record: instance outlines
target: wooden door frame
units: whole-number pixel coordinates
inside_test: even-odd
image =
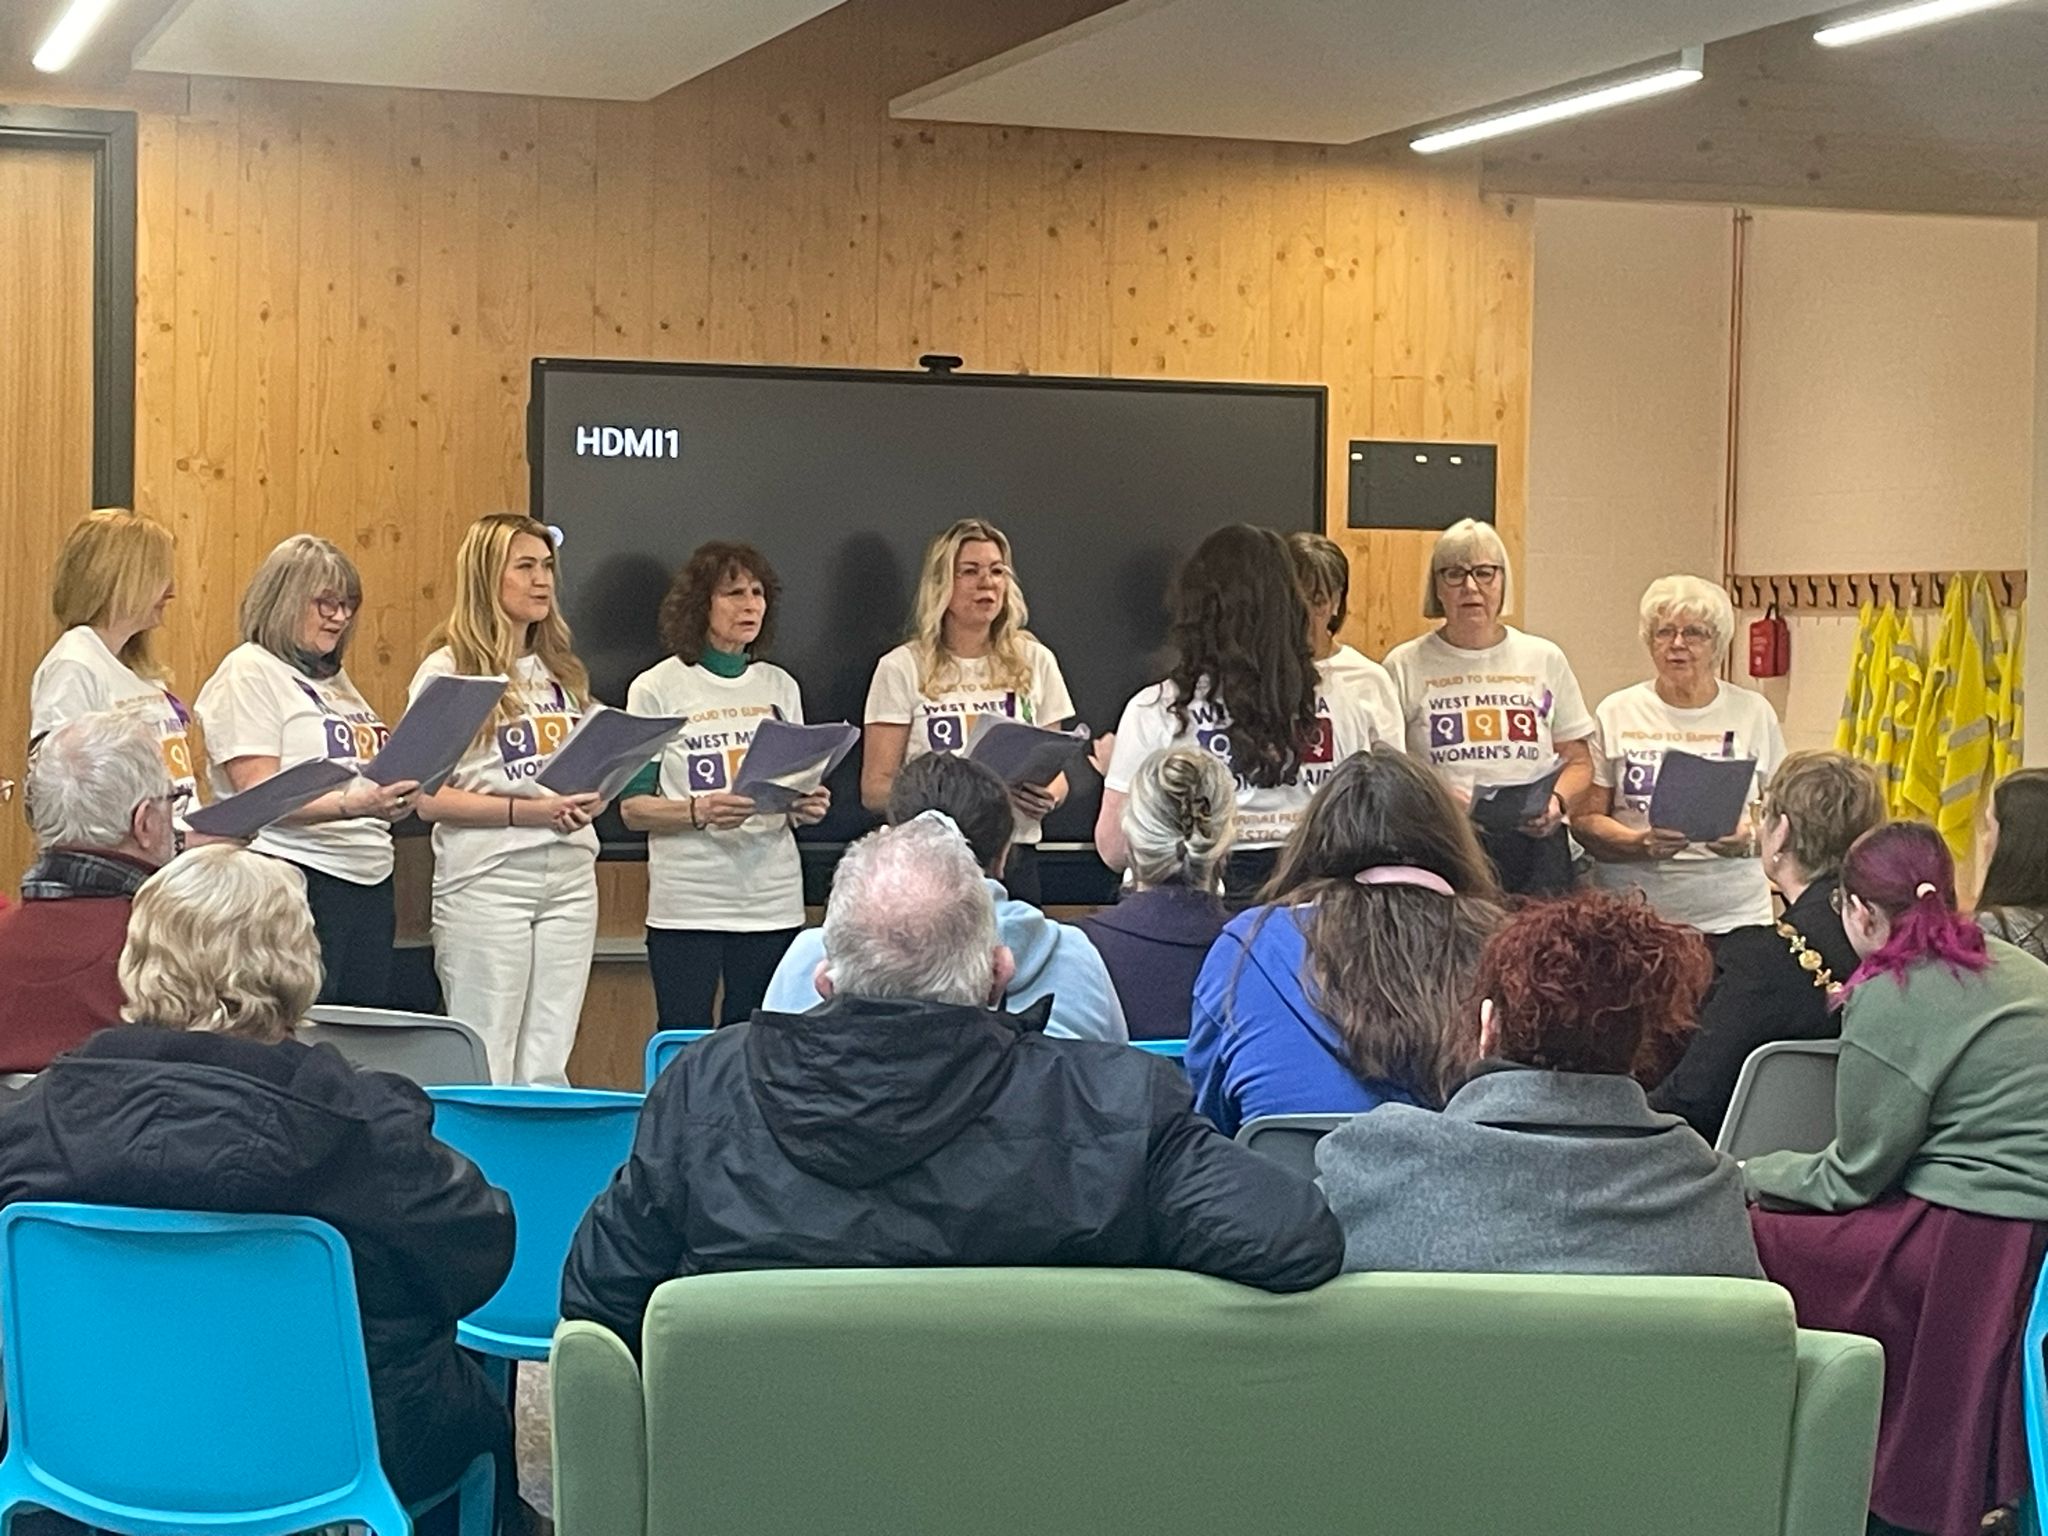
[[[0,147],[73,149],[94,156],[92,499],[95,506],[133,506],[135,429],[137,129],[133,113],[82,109],[0,105]]]

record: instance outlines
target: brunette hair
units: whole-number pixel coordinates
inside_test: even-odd
[[[1440,1108],[1462,1078],[1474,1053],[1476,997],[1473,985],[1482,946],[1500,920],[1500,889],[1466,817],[1428,766],[1383,744],[1345,760],[1321,789],[1280,855],[1254,929],[1285,908],[1302,926],[1306,943],[1305,991],[1312,1005],[1337,1027],[1358,1076],[1397,1082],[1421,1101]],[[1451,896],[1410,884],[1363,884],[1355,877],[1375,866],[1411,866],[1448,883]]]
[[[2018,770],[1997,783],[1993,791],[1993,810],[1999,826],[1998,841],[1990,859],[1977,904],[1979,911],[2013,908],[2048,909],[2048,769]]]
[[[1329,600],[1333,610],[1328,623],[1328,632],[1334,635],[1340,631],[1347,616],[1350,579],[1349,561],[1341,546],[1325,535],[1304,531],[1298,531],[1287,535],[1288,546],[1305,599],[1312,603],[1320,598]]]
[[[1004,781],[987,767],[956,753],[930,753],[908,762],[897,776],[888,799],[885,818],[890,825],[901,825],[928,811],[939,811],[951,820],[985,872],[993,868],[1015,836],[1015,814]]]
[[[1307,636],[1308,618],[1286,539],[1271,529],[1239,524],[1218,529],[1203,541],[1177,572],[1170,603],[1170,641],[1176,658],[1168,680],[1173,694],[1170,707],[1180,731],[1189,728],[1189,704],[1200,695],[1228,716],[1231,767],[1246,784],[1267,788],[1296,782],[1303,745],[1316,720],[1316,672]]]
[[[1787,852],[1809,878],[1818,879],[1837,872],[1849,847],[1864,833],[1884,823],[1886,814],[1882,784],[1873,766],[1837,751],[1802,750],[1788,754],[1771,778],[1763,796],[1762,815],[1767,825],[1781,815],[1787,819]]]
[[[761,630],[745,650],[750,657],[762,656],[770,649],[781,586],[773,567],[757,549],[745,542],[713,541],[699,546],[676,574],[660,605],[658,626],[663,645],[685,665],[698,663],[706,649],[711,602],[718,589],[730,576],[744,574],[759,582],[765,594]]]
[[[1510,916],[1486,944],[1479,966],[1478,992],[1492,1003],[1499,1034],[1498,1055],[1509,1061],[1550,1071],[1633,1075],[1647,1084],[1660,1078],[1691,1027],[1713,970],[1710,951],[1697,931],[1661,919],[1646,903],[1597,892],[1581,892],[1527,906]]]
[[[1983,971],[1989,964],[1985,938],[1975,922],[1957,912],[1954,861],[1940,834],[1923,824],[1900,822],[1877,828],[1858,839],[1843,861],[1839,886],[1845,899],[1852,897],[1884,913],[1892,927],[1886,943],[1863,962],[1849,983],[1852,987],[1889,973],[1904,985],[1908,971],[1932,960],[1945,964],[1958,973]]]

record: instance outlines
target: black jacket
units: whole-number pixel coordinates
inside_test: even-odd
[[[467,1460],[501,1437],[504,1412],[476,1367],[456,1350],[454,1323],[492,1295],[510,1270],[515,1227],[508,1199],[473,1164],[432,1136],[433,1107],[416,1086],[398,1077],[354,1070],[334,1049],[133,1026],[101,1032],[42,1072],[0,1116],[0,1201],[49,1200],[189,1210],[306,1215],[334,1225],[350,1245],[359,1295],[381,1452],[402,1497],[418,1497],[453,1480]]]
[[[667,1278],[698,1273],[788,1267],[1073,1265],[1179,1267],[1283,1292],[1315,1286],[1336,1274],[1343,1256],[1342,1234],[1313,1183],[1228,1141],[1192,1111],[1190,1089],[1176,1065],[1123,1044],[1048,1039],[1026,1020],[976,1007],[834,999],[803,1015],[758,1012],[750,1023],[723,1029],[678,1057],[650,1092],[631,1155],[582,1221],[565,1270],[563,1316],[600,1321],[637,1349],[650,1292]]]
[[[1710,1143],[1719,1135],[1743,1061],[1759,1046],[1776,1040],[1836,1038],[1840,1032],[1839,1010],[1829,1007],[1826,991],[1815,984],[1816,973],[1801,966],[1786,938],[1772,924],[1736,928],[1723,936],[1716,949],[1714,978],[1702,1006],[1698,1026],[1679,1063],[1649,1097],[1652,1109],[1682,1116]],[[1810,885],[1781,919],[1801,934],[1837,983],[1846,983],[1860,962],[1831,903],[1837,883],[1832,875]]]

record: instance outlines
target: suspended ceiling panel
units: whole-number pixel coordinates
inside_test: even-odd
[[[599,99],[647,100],[833,8],[841,0],[188,0],[136,51],[136,68],[181,73]]]
[[[1812,0],[1337,0],[1128,0],[1122,4],[894,99],[890,110],[897,117],[1041,127],[1339,144],[1367,139],[1808,14]]]

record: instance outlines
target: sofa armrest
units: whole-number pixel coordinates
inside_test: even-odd
[[[639,1368],[625,1344],[604,1326],[586,1321],[564,1321],[556,1330],[550,1356],[550,1390],[553,1425],[554,1520],[559,1536],[645,1536],[647,1489],[644,1399]]]
[[[1781,1521],[1783,1536],[1861,1536],[1866,1528],[1869,1496],[1877,1441],[1884,1366],[1883,1350],[1876,1341],[1857,1335],[1800,1328],[1797,1335],[1797,1379]]]

